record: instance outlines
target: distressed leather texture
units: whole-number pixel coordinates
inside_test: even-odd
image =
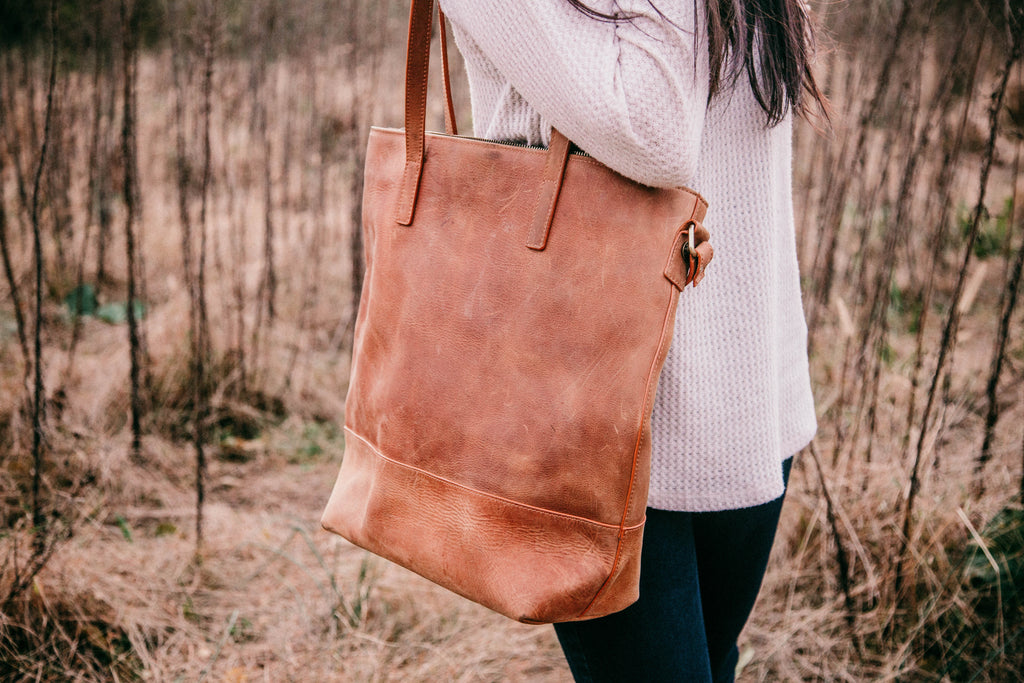
[[[372,128],[366,156],[363,223],[366,273],[355,329],[353,364],[345,416],[346,448],[342,466],[322,519],[324,527],[443,586],[519,621],[541,623],[593,618],[621,610],[636,600],[650,461],[650,418],[659,372],[670,344],[678,296],[688,283],[699,280],[712,253],[702,221],[707,203],[690,190],[644,188],[588,157],[569,153],[567,141],[546,151],[422,131],[424,101],[415,94],[426,74],[423,31],[429,46],[430,2],[413,1],[405,130]]]

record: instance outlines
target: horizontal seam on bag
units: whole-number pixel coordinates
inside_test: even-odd
[[[643,527],[646,521],[646,515],[640,523],[625,528],[619,524],[609,524],[566,513],[564,513],[530,505],[470,487],[437,475],[417,467],[396,460],[385,455],[365,437],[356,432],[351,428],[345,425],[344,430],[361,441],[372,450],[374,454],[388,462],[430,478],[475,494],[525,509],[604,528],[624,532],[634,531]]]

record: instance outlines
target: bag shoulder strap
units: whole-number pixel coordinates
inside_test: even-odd
[[[405,132],[406,160],[397,213],[397,222],[408,226],[412,221],[424,157],[427,90],[430,54],[430,43],[433,18],[433,0],[411,0],[406,61],[405,88]],[[450,75],[448,67],[446,33],[442,14],[441,20],[442,64],[446,101],[446,129],[449,134],[456,135],[454,109],[450,86]]]
[[[438,5],[440,47],[442,63],[442,76],[446,101],[444,112],[446,134],[454,136],[458,134],[451,88],[451,78],[449,66],[447,43],[447,33],[444,13]]]
[[[410,225],[413,219],[425,154],[425,130],[431,33],[433,21],[433,0],[412,0],[410,11],[405,80],[405,165],[398,203],[396,221],[402,225]],[[527,244],[530,248],[538,250],[544,249],[561,186],[570,148],[569,141],[558,131],[553,129],[547,161],[541,182],[541,190]],[[445,99],[445,127],[448,134],[457,135],[447,52],[447,35],[444,16],[439,7],[441,52]]]

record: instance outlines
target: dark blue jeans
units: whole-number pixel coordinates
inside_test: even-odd
[[[784,498],[750,508],[703,513],[676,512],[648,509],[641,560],[640,599],[624,611],[589,621],[555,624],[556,633],[576,681],[707,683],[733,682],[738,653],[736,642],[754,604],[764,576]],[[783,462],[784,479],[787,483],[792,459]]]

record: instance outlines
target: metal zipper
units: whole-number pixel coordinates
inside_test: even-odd
[[[548,149],[542,147],[530,145],[523,142],[502,140],[486,139],[472,136],[458,135],[456,136],[441,132],[434,132],[431,134],[453,138],[458,138],[502,145],[513,147],[546,151]],[[573,148],[570,154],[583,157],[590,157],[592,156],[580,149],[573,144]]]

